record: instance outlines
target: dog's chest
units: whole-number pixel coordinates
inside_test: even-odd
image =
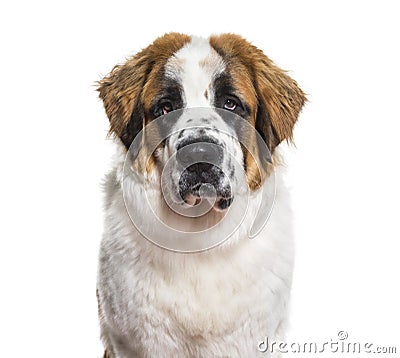
[[[169,330],[184,340],[194,337],[207,340],[211,337],[226,336],[239,330],[252,328],[265,332],[266,313],[275,305],[276,298],[266,283],[268,277],[261,274],[265,271],[258,261],[252,263],[249,256],[215,257],[211,260],[177,254],[163,265],[157,265],[146,259],[127,261],[115,260],[120,263],[107,271],[114,271],[110,278],[116,290],[124,294],[115,294],[108,309],[123,330],[131,335],[147,326],[149,332],[165,334]],[[115,277],[119,277],[116,288]],[[253,327],[248,327],[250,321]]]

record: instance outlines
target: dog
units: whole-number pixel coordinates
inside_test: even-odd
[[[284,168],[279,149],[279,143],[292,141],[294,126],[307,97],[295,81],[276,65],[259,49],[237,34],[212,35],[208,39],[176,33],[168,33],[158,38],[150,45],[115,68],[98,83],[99,96],[103,102],[117,150],[113,162],[113,167],[105,180],[105,217],[104,232],[100,248],[97,293],[102,341],[105,347],[104,357],[252,357],[261,354],[256,344],[264,337],[278,341],[284,338],[292,276],[294,253],[289,194],[282,179]]]

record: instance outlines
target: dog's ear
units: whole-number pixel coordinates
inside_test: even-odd
[[[152,63],[149,57],[149,49],[146,48],[127,61],[125,64],[115,66],[109,74],[99,82],[98,90],[99,96],[103,101],[106,113],[110,122],[110,127],[109,134],[117,135],[128,149],[137,134],[142,130],[144,122],[144,115],[141,100],[141,92],[151,69]]]
[[[178,33],[170,32],[156,39],[153,43],[131,58],[127,60],[124,64],[115,66],[111,73],[101,80],[98,87],[99,97],[103,100],[106,112],[110,122],[110,133],[119,137],[127,148],[129,148],[133,140],[143,128],[145,124],[145,114],[148,109],[144,103],[152,100],[158,88],[158,83],[157,78],[164,69],[164,65],[171,56],[191,40],[190,36]]]
[[[283,70],[278,67],[259,49],[253,47],[254,53],[254,72],[256,89],[258,100],[258,105],[256,121],[256,128],[263,137],[272,152],[277,145],[284,140],[292,142],[294,125],[304,104],[307,100],[305,95],[294,80],[287,75]]]
[[[272,153],[274,148],[283,140],[291,141],[293,136],[293,127],[306,100],[306,96],[294,80],[290,78],[287,74],[272,62],[261,50],[254,46],[238,35],[232,34],[225,34],[211,37],[210,42],[214,49],[223,56],[227,58],[231,68],[235,69],[236,64],[234,58],[240,58],[240,64],[237,68],[241,68],[241,64],[246,68],[254,86],[258,102],[256,116],[256,128],[262,136]]]

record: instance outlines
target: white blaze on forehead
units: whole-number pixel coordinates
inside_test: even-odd
[[[185,46],[177,52],[167,62],[165,67],[167,76],[179,81],[183,89],[183,99],[185,103],[185,107],[209,107],[213,96],[212,90],[210,85],[215,77],[224,70],[224,65],[222,57],[211,47],[207,39],[197,37],[193,37],[190,43]]]

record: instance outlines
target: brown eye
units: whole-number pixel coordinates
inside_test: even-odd
[[[225,101],[224,108],[225,109],[232,111],[236,109],[237,105],[236,101],[235,101],[232,99],[228,99]]]
[[[166,102],[162,104],[162,112],[164,115],[172,111],[173,109],[173,107],[171,103],[170,102]]]

